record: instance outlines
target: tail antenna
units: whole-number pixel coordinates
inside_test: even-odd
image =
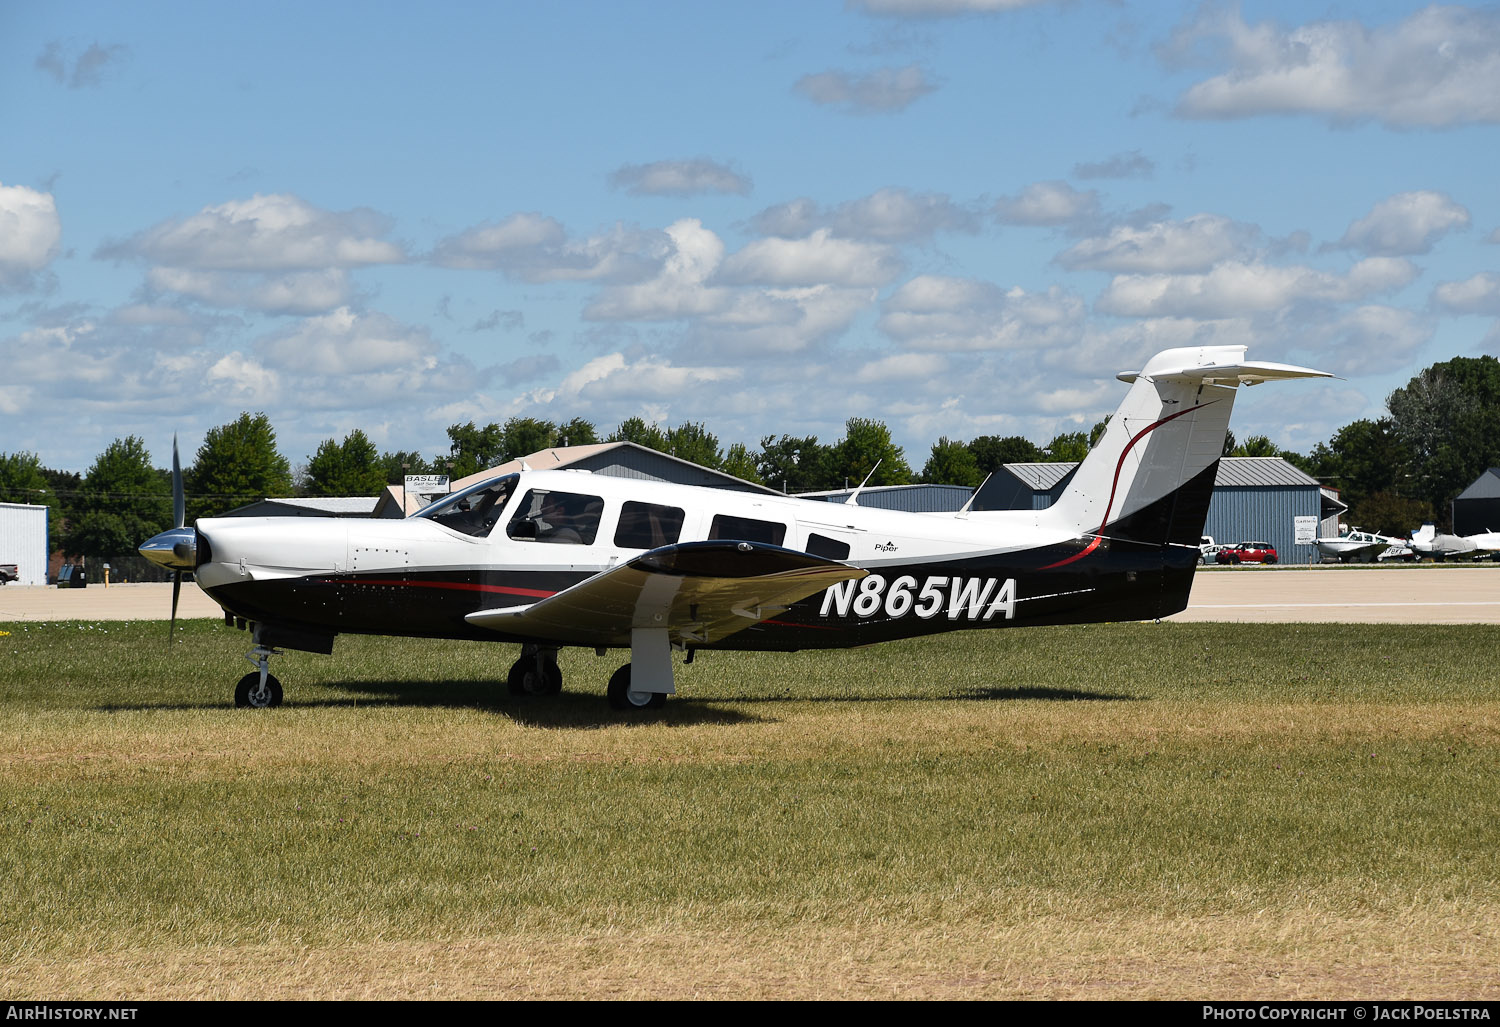
[[[969,498],[954,516],[961,519],[966,519],[971,510],[973,504],[984,487],[993,475],[994,472],[989,472],[979,487],[973,492]]]
[[[883,458],[877,460],[875,464],[865,478],[852,494],[845,501],[845,505],[858,506],[857,499],[860,493],[866,486],[882,462]]]

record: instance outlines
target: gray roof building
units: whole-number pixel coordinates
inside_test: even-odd
[[[1455,535],[1468,535],[1491,531],[1500,530],[1500,468],[1489,468],[1466,489],[1455,498],[1452,504],[1452,518]]]
[[[589,445],[549,448],[453,481],[449,490],[456,492],[498,476],[523,470],[571,469],[612,476],[780,495],[775,490],[631,442],[622,441]],[[431,501],[431,496],[404,495],[401,485],[388,486],[380,497],[373,516],[398,518],[421,509]]]

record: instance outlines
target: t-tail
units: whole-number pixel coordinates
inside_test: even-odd
[[[1132,387],[1108,424],[1103,435],[1076,472],[1058,501],[1041,515],[1043,522],[1087,540],[1079,558],[1107,541],[1111,548],[1182,546],[1198,548],[1237,388],[1270,380],[1333,376],[1325,372],[1284,364],[1247,362],[1243,345],[1170,349],[1154,356],[1141,371],[1117,375]]]

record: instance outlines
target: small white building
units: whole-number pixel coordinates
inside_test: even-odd
[[[18,585],[47,585],[48,549],[48,510],[47,506],[0,503],[0,564],[16,564],[18,571]]]

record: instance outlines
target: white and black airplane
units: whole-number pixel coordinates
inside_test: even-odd
[[[267,662],[281,647],[331,654],[338,633],[499,640],[523,645],[507,679],[512,692],[546,694],[562,688],[556,657],[559,647],[630,648],[630,660],[610,678],[607,697],[617,710],[659,707],[674,690],[673,650],[792,650],[848,647],[961,629],[1154,619],[1185,609],[1199,553],[1199,542],[1237,386],[1327,374],[1291,365],[1245,362],[1245,346],[1173,349],[1154,356],[1141,371],[1117,376],[1132,387],[1058,502],[1046,510],[913,513],[559,470],[510,473],[449,496],[402,520],[322,518],[212,518],[183,527],[180,475],[173,468],[178,527],[150,539],[139,552],[167,568],[193,572],[198,585],[225,610],[225,621],[253,631],[252,665],[235,692],[237,706],[277,706],[283,693]]]

